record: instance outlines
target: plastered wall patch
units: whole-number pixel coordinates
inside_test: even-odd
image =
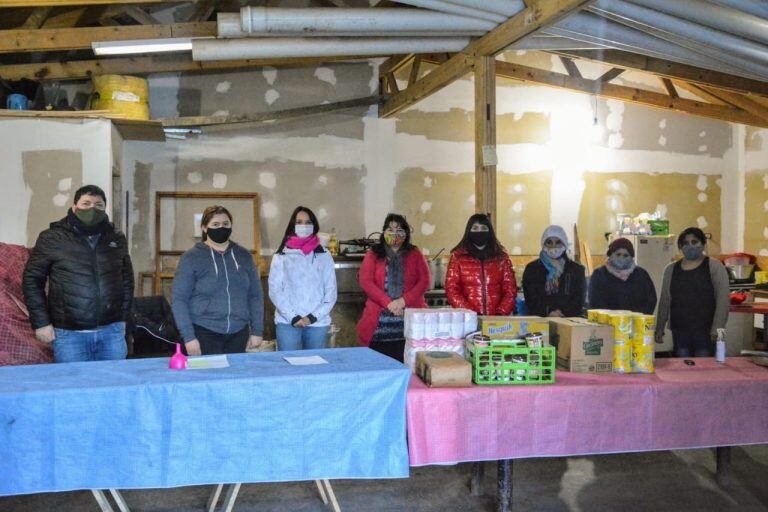
[[[72,178],[67,178],[59,180],[58,185],[58,190],[61,192],[67,191],[71,189],[72,187]]]
[[[273,89],[269,89],[265,94],[265,101],[266,101],[268,105],[272,105],[280,96],[280,94],[277,90]]]
[[[262,73],[266,81],[269,85],[273,85],[276,79],[278,72],[276,68],[269,66],[265,66],[262,71]]]
[[[226,187],[227,181],[227,175],[220,173],[214,173],[213,175],[212,182],[213,188],[222,189]]]
[[[274,189],[276,185],[276,174],[269,172],[262,172],[259,176],[259,181],[260,185],[266,188],[270,189]]]
[[[315,70],[314,75],[317,79],[335,86],[337,83],[337,79],[334,70],[330,68],[326,67],[319,67]]]

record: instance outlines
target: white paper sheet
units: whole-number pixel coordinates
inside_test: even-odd
[[[215,355],[211,356],[189,357],[187,360],[187,369],[197,370],[200,369],[227,368],[229,365],[226,355]]]
[[[328,364],[328,362],[320,356],[315,355],[313,356],[299,356],[293,357],[285,356],[283,357],[289,364],[294,365],[307,365]]]

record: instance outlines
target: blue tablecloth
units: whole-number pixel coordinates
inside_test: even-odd
[[[400,363],[366,348],[229,355],[230,368],[180,371],[168,370],[168,358],[45,365],[0,368],[0,495],[98,488],[157,488],[211,483],[292,481],[349,478],[393,478],[409,476],[405,421],[405,403],[410,371]],[[308,355],[319,354],[330,363],[313,366],[290,366],[282,355]]]

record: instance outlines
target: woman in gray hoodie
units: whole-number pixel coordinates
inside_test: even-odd
[[[259,273],[251,253],[229,239],[232,231],[232,216],[228,210],[220,205],[206,208],[201,221],[202,241],[182,255],[173,282],[173,297],[172,308],[176,324],[182,336],[189,355],[232,353],[244,352],[247,348],[255,348],[262,343],[264,309],[262,288]]]

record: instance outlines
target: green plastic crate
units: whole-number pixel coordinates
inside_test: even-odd
[[[554,347],[549,346],[538,348],[521,347],[509,345],[483,346],[475,346],[471,341],[467,340],[467,358],[473,367],[473,381],[480,385],[509,385],[550,384],[555,382],[555,374],[556,352]]]

